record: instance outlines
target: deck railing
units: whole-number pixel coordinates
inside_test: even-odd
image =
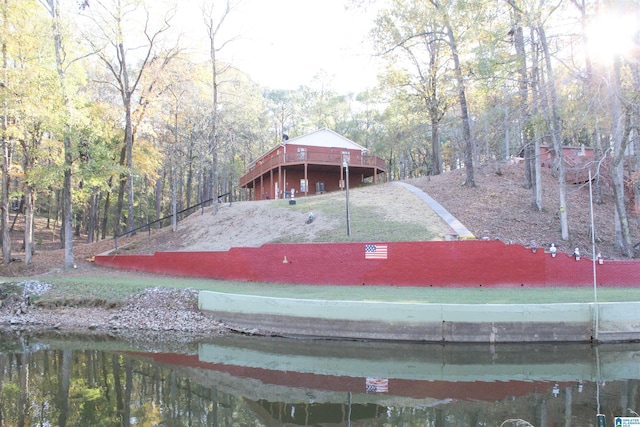
[[[308,163],[309,164],[320,165],[339,166],[343,164],[343,156],[342,152],[335,152],[334,153],[309,151],[296,152],[283,154],[260,160],[255,163],[245,175],[240,178],[238,186],[243,187],[253,180],[278,167],[283,166]],[[349,156],[349,167],[359,167],[376,168],[382,170],[386,170],[386,165],[384,159],[374,156],[360,154],[351,152]]]

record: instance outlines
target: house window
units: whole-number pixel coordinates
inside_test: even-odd
[[[301,160],[305,160],[306,158],[306,148],[300,147],[299,146],[297,150],[298,154],[298,159]]]
[[[308,180],[304,179],[301,179],[300,182],[300,192],[307,192],[308,190],[307,186],[308,184]]]

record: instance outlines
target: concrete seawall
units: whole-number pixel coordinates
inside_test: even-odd
[[[359,301],[346,301],[281,298],[202,291],[199,295],[199,309],[233,328],[242,329],[256,329],[278,335],[316,337],[338,339],[356,339],[437,342],[498,343],[519,342],[619,342],[640,340],[640,302],[531,304],[441,304]]]

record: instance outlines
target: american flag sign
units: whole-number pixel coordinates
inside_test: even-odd
[[[365,259],[387,259],[387,245],[366,244],[365,247]]]
[[[367,393],[388,393],[388,385],[389,379],[367,377],[365,384],[365,389]]]

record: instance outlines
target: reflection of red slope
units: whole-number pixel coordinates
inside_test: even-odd
[[[216,363],[201,362],[196,355],[187,355],[171,353],[153,353],[127,352],[134,356],[152,359],[155,363],[211,370],[227,373],[235,377],[256,379],[264,384],[338,392],[366,393],[366,378],[356,377],[322,375],[289,371],[280,371]],[[412,380],[389,378],[387,394],[400,397],[444,399],[489,401],[488,402],[501,400],[511,396],[522,396],[537,392],[546,393],[551,386],[548,382],[540,381],[472,382],[459,382]]]

